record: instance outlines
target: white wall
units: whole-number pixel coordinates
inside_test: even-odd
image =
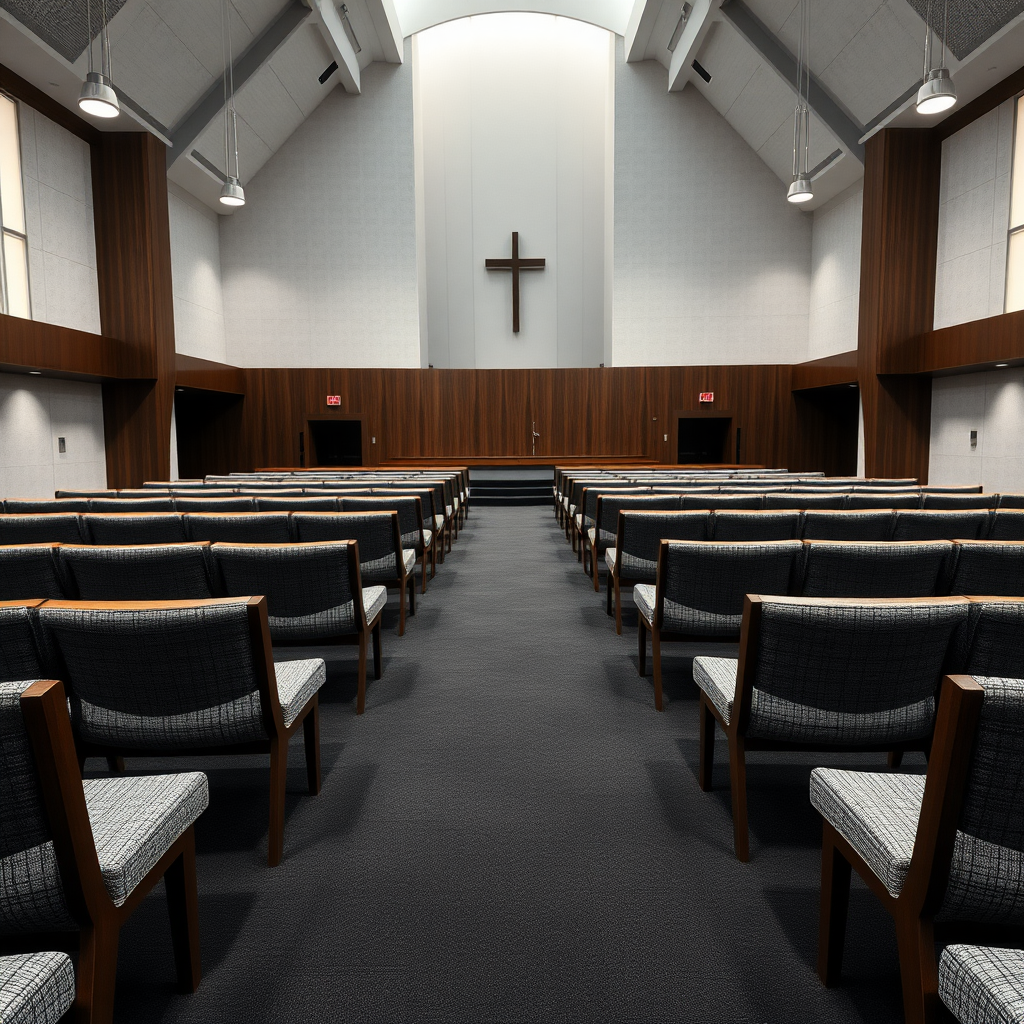
[[[606,30],[569,19],[534,13],[502,13],[453,21],[419,34],[414,41],[417,183],[420,202],[421,303],[425,303],[429,360],[436,368],[596,366],[605,360],[607,267],[610,261],[608,210],[612,187],[613,35]],[[521,331],[512,332],[510,273],[485,270],[486,258],[511,256],[511,232],[519,231],[521,257],[545,257],[546,268],[521,275]]]
[[[170,182],[168,198],[170,230],[172,279],[176,351],[192,356],[224,362],[227,356],[222,293],[218,215],[179,186]]]
[[[56,489],[93,489],[106,487],[106,478],[101,385],[13,374],[0,374],[0,497],[53,498]],[[66,440],[66,454],[58,453],[58,439],[62,435]]]
[[[813,214],[808,359],[815,359],[857,349],[858,337],[861,245],[863,206],[863,181],[852,186],[818,209]]]
[[[95,333],[100,332],[100,323],[91,175],[91,156],[88,144],[25,104],[18,103],[29,262],[30,295],[33,320]]]
[[[1006,369],[959,376],[937,378],[933,381],[929,482],[935,484],[982,484],[986,491],[1024,492],[1024,369]],[[979,431],[976,451],[970,448],[970,430]]]
[[[664,69],[655,61],[623,64],[621,39],[617,43],[615,114],[615,250],[613,316],[613,363],[617,365],[706,364],[799,362],[807,358],[810,290],[812,215],[799,212],[785,197],[785,186],[739,135],[693,87],[676,93],[666,93]]]
[[[227,361],[236,365],[278,367],[358,366],[413,367],[421,365],[417,284],[411,63],[400,65],[373,63],[362,71],[362,95],[349,95],[336,87],[252,179],[244,181],[248,205],[221,221],[220,242]]]
[[[934,324],[937,329],[1001,314],[1004,310],[1007,235],[1009,216],[1011,155],[1013,138],[1013,99],[982,116],[943,142]]]

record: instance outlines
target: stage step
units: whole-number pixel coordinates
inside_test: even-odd
[[[553,467],[495,467],[477,466],[471,468],[471,504],[475,506],[515,506],[552,504],[552,493]]]

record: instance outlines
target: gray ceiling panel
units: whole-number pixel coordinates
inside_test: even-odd
[[[87,23],[86,0],[6,0],[0,0],[0,6],[54,50],[72,64],[85,52],[87,41]],[[98,35],[102,22],[102,0],[92,0],[92,36]],[[106,16],[109,21],[123,7],[127,0],[106,0]]]
[[[948,15],[947,46],[956,58],[961,61],[999,30],[1024,12],[1024,0],[949,0]],[[941,35],[944,12],[944,0],[907,0],[922,19],[928,18],[930,9],[930,23]]]

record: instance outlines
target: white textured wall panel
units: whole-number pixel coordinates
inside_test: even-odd
[[[808,359],[816,359],[856,349],[858,340],[861,243],[863,208],[863,183],[860,182],[814,212],[813,217]]]
[[[420,365],[417,274],[411,66],[408,58],[402,66],[375,63],[363,70],[361,96],[333,90],[245,187],[248,204],[230,217],[221,218],[220,245],[227,361],[240,366],[360,366],[405,367]]]
[[[664,70],[654,61],[624,65],[619,42],[616,65],[615,132],[615,249],[612,358],[615,365],[710,364],[798,362],[807,359],[812,217],[787,202],[778,178],[695,88],[669,94],[664,87]]]

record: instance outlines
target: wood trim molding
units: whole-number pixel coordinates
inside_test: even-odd
[[[238,367],[180,353],[175,353],[175,376],[176,386],[245,396],[246,392],[246,378],[245,371]]]
[[[89,123],[4,65],[0,64],[0,89],[26,104],[91,145],[98,141],[102,133],[93,125]]]
[[[881,373],[946,375],[994,368],[993,363],[1024,360],[1024,310],[999,315],[924,333],[911,338],[904,344],[893,348],[885,357]]]
[[[849,351],[792,365],[791,372],[791,383],[793,391],[844,384],[856,383],[858,379],[858,351],[854,349]]]
[[[42,370],[46,376],[87,380],[134,378],[145,375],[145,367],[140,366],[136,354],[118,339],[0,313],[0,371]]]

